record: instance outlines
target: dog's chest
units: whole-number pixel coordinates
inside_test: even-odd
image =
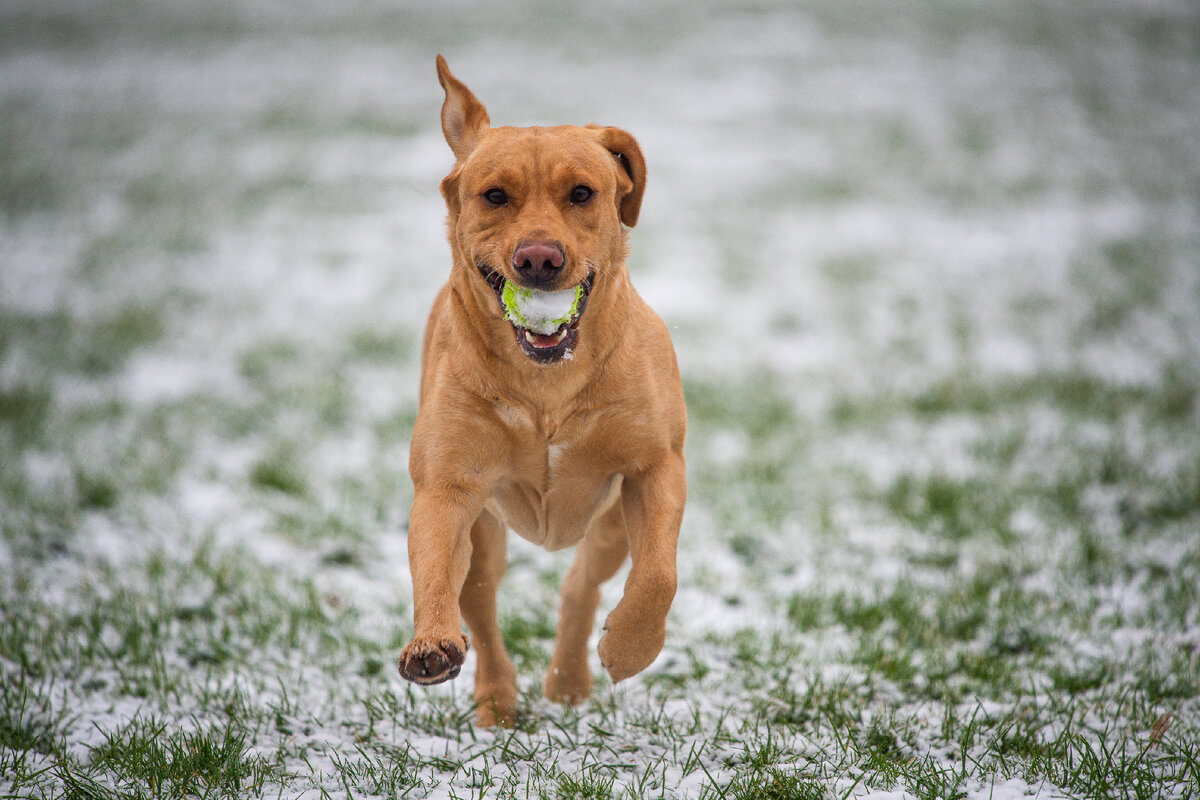
[[[487,508],[521,536],[550,550],[556,550],[576,544],[595,519],[613,505],[619,495],[622,475],[601,469],[594,441],[586,426],[578,423],[554,427],[548,432],[527,415],[512,409],[507,409],[502,415],[513,436],[515,456],[504,479],[500,480],[486,504]]]

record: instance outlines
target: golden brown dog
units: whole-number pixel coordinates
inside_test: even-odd
[[[551,550],[580,545],[565,582],[555,650],[545,681],[546,697],[573,704],[590,696],[592,683],[586,647],[599,601],[599,586],[633,557],[622,599],[608,616],[598,648],[601,663],[615,682],[634,675],[652,663],[664,645],[667,614],[676,590],[676,548],[686,494],[684,454],[686,415],[678,368],[666,327],[635,292],[626,270],[627,230],[638,218],[646,177],[644,159],[632,135],[612,127],[491,128],[487,111],[438,56],[438,78],[445,92],[441,127],[457,161],[442,183],[453,261],[449,282],[437,296],[425,333],[419,411],[413,433],[409,468],[415,488],[408,542],[414,593],[415,636],[398,659],[403,678],[430,685],[456,677],[469,647],[461,623],[466,620],[478,655],[475,689],[479,725],[512,724],[517,702],[516,672],[503,644],[497,620],[496,592],[506,568],[506,528]],[[546,293],[581,287],[571,318],[551,333],[526,330],[505,316],[502,294],[506,282]]]

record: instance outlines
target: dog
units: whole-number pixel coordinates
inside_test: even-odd
[[[614,683],[634,675],[653,663],[665,643],[667,615],[676,591],[676,552],[686,495],[684,447],[687,415],[676,357],[666,326],[635,292],[625,264],[629,231],[637,222],[646,182],[645,160],[634,136],[616,127],[491,127],[487,110],[438,55],[437,74],[445,95],[440,125],[457,162],[439,185],[446,204],[452,264],[449,280],[435,299],[423,340],[419,406],[409,455],[414,494],[408,534],[415,632],[398,659],[401,676],[419,684],[436,684],[458,676],[467,651],[466,622],[477,656],[474,696],[478,726],[513,726],[517,709],[516,670],[503,644],[496,611],[497,588],[506,570],[507,529],[550,550],[579,546],[564,583],[553,656],[543,684],[546,697],[567,704],[580,704],[593,690],[587,648],[600,598],[599,587],[632,558],[622,598],[609,614],[597,647],[601,664]],[[526,328],[505,311],[508,290],[543,298],[572,289],[575,304],[555,330]]]

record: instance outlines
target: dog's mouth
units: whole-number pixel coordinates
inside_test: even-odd
[[[583,314],[595,280],[595,271],[590,269],[587,276],[580,284],[560,292],[542,292],[525,288],[511,282],[485,264],[478,264],[478,269],[497,297],[501,312],[512,327],[521,350],[531,359],[539,363],[551,363],[570,358],[578,340],[578,324]]]

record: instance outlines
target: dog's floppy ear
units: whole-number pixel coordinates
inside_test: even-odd
[[[490,120],[485,108],[465,85],[452,75],[444,58],[438,54],[436,61],[439,82],[445,91],[445,99],[441,113],[441,122],[444,136],[458,160],[463,161],[474,149],[482,137],[490,128]]]
[[[612,153],[619,165],[618,176],[620,182],[617,199],[620,220],[627,226],[633,227],[637,221],[644,192],[646,177],[646,168],[645,161],[639,146],[633,136],[624,130],[613,127],[598,127],[597,131],[602,145]]]

